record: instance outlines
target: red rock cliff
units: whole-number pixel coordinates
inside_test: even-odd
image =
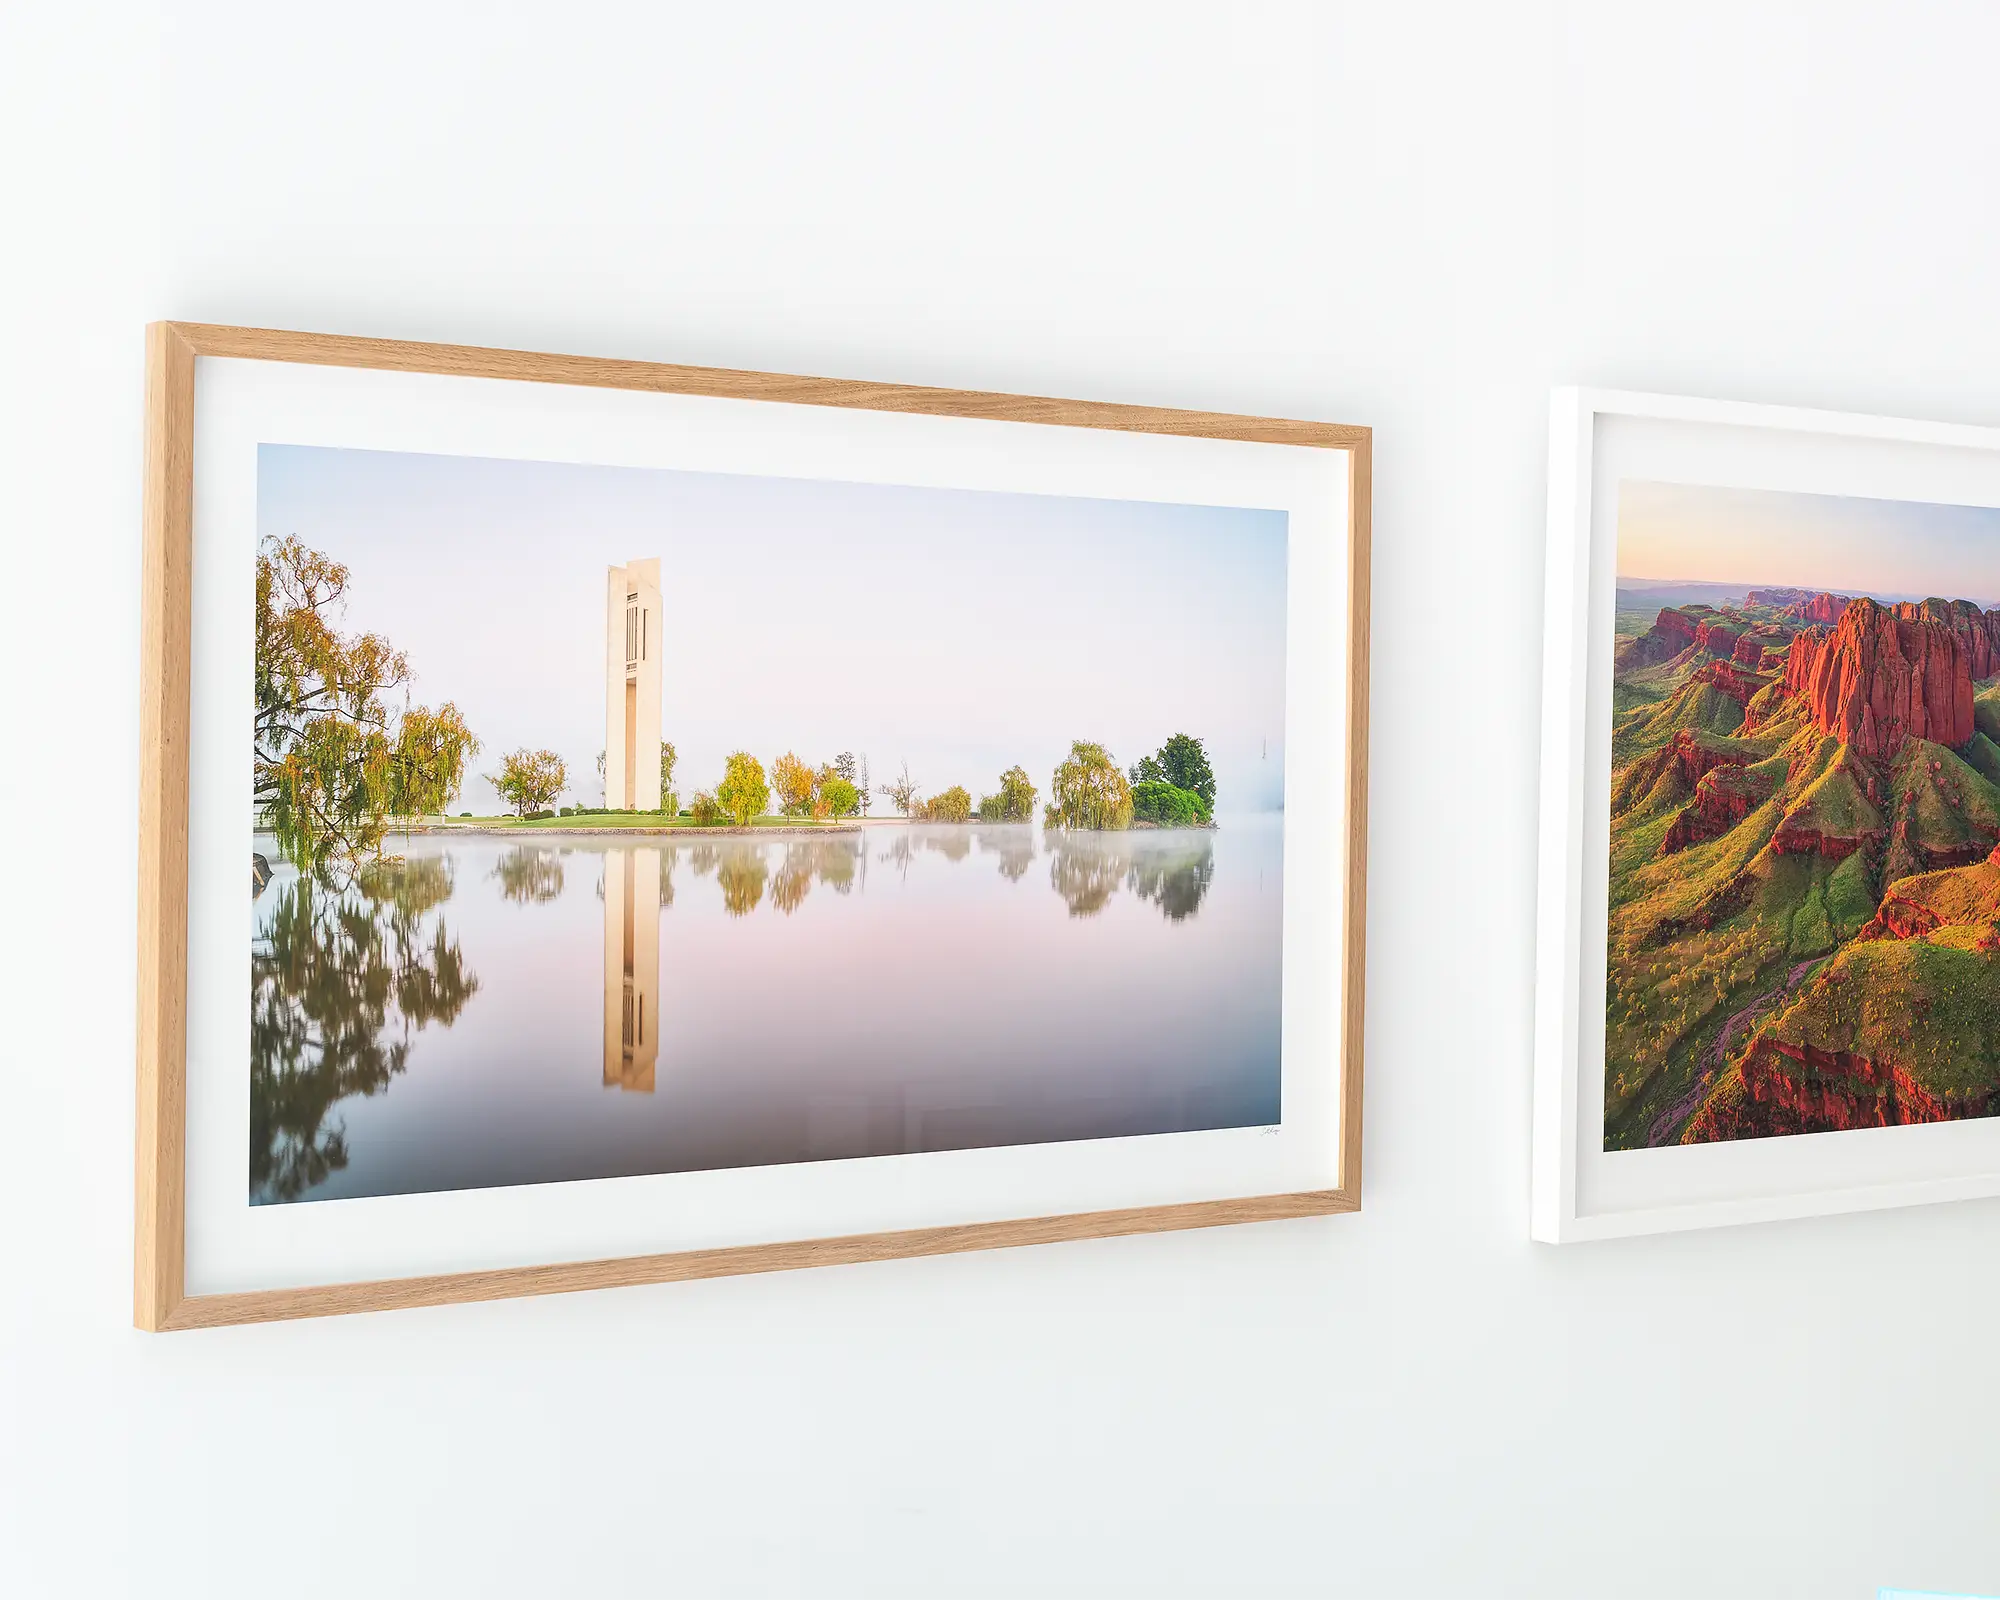
[[[1825,626],[1810,626],[1794,636],[1787,652],[1783,682],[1787,694],[1802,697],[1806,695],[1813,668],[1820,654],[1824,652],[1831,636]]]
[[[1820,593],[1787,608],[1785,613],[1809,624],[1816,624],[1830,628],[1837,624],[1850,603],[1849,597]]]
[[[1949,629],[1965,651],[1972,679],[1985,679],[2000,673],[2000,613],[1983,612],[1972,601],[1928,599],[1920,603],[1904,602],[1893,607],[1894,614],[1902,620],[1935,622]]]
[[[1732,656],[1740,635],[1740,627],[1719,619],[1704,619],[1696,627],[1693,640],[1695,646],[1716,656],[1727,658]]]
[[[1805,701],[1815,724],[1824,732],[1852,745],[1860,753],[1881,759],[1893,758],[1908,738],[1922,738],[1955,747],[1970,739],[1973,729],[1972,671],[1966,648],[1950,624],[1930,617],[1903,618],[1864,597],[1847,606],[1836,629],[1821,644],[1813,639],[1816,629],[1804,630],[1793,643],[1785,683]]]

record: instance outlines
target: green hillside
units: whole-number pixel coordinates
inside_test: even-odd
[[[2000,870],[1984,860],[2000,837],[2000,679],[1975,693],[1975,734],[1958,748],[1911,739],[1889,761],[1870,758],[1814,726],[1809,708],[1769,681],[1743,706],[1708,679],[1737,669],[1702,670],[1711,658],[1695,648],[1615,674],[1607,936],[1605,1142],[1608,1149],[1966,1113],[2000,1091]],[[1776,614],[1709,613],[1771,648]],[[1648,635],[1636,633],[1629,651],[1643,655]]]

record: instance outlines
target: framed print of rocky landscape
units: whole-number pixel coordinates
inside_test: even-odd
[[[1568,390],[1557,400],[1552,507],[1537,1119],[1536,1236],[1557,1239],[1994,1192],[2000,1127],[2000,480],[1993,436],[1976,431]]]
[[[160,325],[151,331],[137,1321],[170,1328],[1345,1211],[1358,1207],[1368,446],[1365,428],[224,328]]]

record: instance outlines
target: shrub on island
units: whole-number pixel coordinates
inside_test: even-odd
[[[971,795],[962,785],[954,785],[915,808],[920,814],[921,821],[962,824],[969,821],[972,813]]]
[[[1152,822],[1159,827],[1186,827],[1206,825],[1211,819],[1208,809],[1199,793],[1162,781],[1141,781],[1132,785],[1131,794],[1134,821]]]

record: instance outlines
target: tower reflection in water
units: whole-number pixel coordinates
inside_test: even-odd
[[[660,851],[652,848],[612,849],[605,851],[604,880],[605,939],[604,948],[604,1085],[634,1092],[653,1093],[658,1053],[659,1011],[659,961]]]

